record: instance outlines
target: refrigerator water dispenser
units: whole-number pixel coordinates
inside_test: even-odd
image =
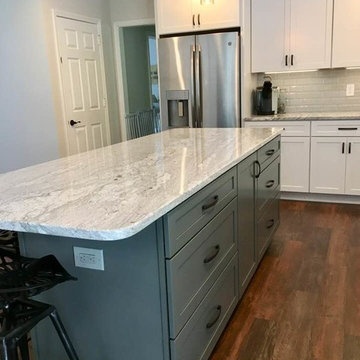
[[[173,128],[176,127],[189,127],[189,92],[185,90],[166,90],[166,95],[168,114],[168,126]]]

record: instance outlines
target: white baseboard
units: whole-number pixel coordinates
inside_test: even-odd
[[[349,204],[360,204],[360,196],[344,195],[323,194],[307,193],[284,192],[281,192],[281,199],[284,200],[307,201],[312,202],[340,203]]]

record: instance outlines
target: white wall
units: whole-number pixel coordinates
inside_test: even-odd
[[[118,107],[113,46],[113,40],[112,25],[110,15],[110,11],[109,0],[42,0],[43,6],[43,14],[46,31],[46,38],[48,51],[51,79],[53,87],[53,94],[57,124],[57,128],[59,136],[61,155],[66,155],[65,133],[65,128],[61,105],[61,97],[57,64],[55,44],[55,35],[53,29],[52,9],[64,11],[94,18],[100,19],[102,24],[103,45],[106,79],[110,125],[111,142],[115,143],[119,142],[121,137],[120,130],[120,123]]]
[[[48,62],[42,17],[41,0],[18,0],[14,1],[0,0],[0,42],[1,46],[0,91],[0,173],[50,160],[58,157],[58,145]]]

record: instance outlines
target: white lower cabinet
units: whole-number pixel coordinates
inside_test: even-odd
[[[360,137],[352,137],[347,139],[347,154],[346,158],[345,193],[351,195],[360,195]]]
[[[337,194],[344,194],[345,188],[346,153],[346,146],[347,138],[339,137],[313,137],[311,140],[311,158],[310,181],[310,192],[316,193]]]
[[[281,158],[281,191],[296,192],[309,192],[309,177],[310,155],[310,137],[282,137],[281,142],[281,147],[282,151]]]
[[[284,129],[281,136],[281,191],[286,192],[327,194],[348,195],[360,195],[360,120],[324,120],[302,121],[279,121],[245,121],[245,127],[261,128],[280,127]]]

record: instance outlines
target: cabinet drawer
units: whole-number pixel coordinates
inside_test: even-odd
[[[336,121],[312,121],[312,128],[311,130],[312,136],[360,136],[360,120],[338,120]]]
[[[175,340],[170,340],[171,356],[171,360],[206,360],[208,358],[238,302],[238,260],[236,254],[232,259],[192,316]]]
[[[266,169],[262,171],[258,179],[257,184],[257,201],[256,199],[257,206],[257,210],[258,214],[262,212],[266,206],[269,201],[274,198],[275,192],[279,192],[280,176],[280,157],[279,157],[269,165]]]
[[[166,215],[164,217],[165,242],[166,258],[171,257],[179,250],[199,231],[231,201],[237,194],[236,168],[233,168],[187,200],[178,206]]]
[[[311,127],[310,125],[310,121],[264,121],[262,122],[246,122],[246,127],[269,127],[274,128],[278,127],[283,128],[283,132],[281,134],[282,137],[288,137],[295,136],[293,137],[304,136],[310,136],[310,131]]]
[[[279,218],[279,196],[276,196],[274,200],[271,202],[262,216],[257,222],[257,237],[256,246],[257,260],[260,261],[264,254],[269,244],[274,233],[278,227],[280,219]]]
[[[275,158],[279,156],[280,152],[281,144],[281,140],[280,136],[278,136],[260,149],[258,151],[258,160],[261,165],[262,169],[266,168]]]
[[[168,288],[170,320],[170,337],[175,338],[178,333],[195,310],[220,274],[234,255],[237,249],[237,198],[235,198],[189,242],[171,259],[166,261],[167,267]]]

